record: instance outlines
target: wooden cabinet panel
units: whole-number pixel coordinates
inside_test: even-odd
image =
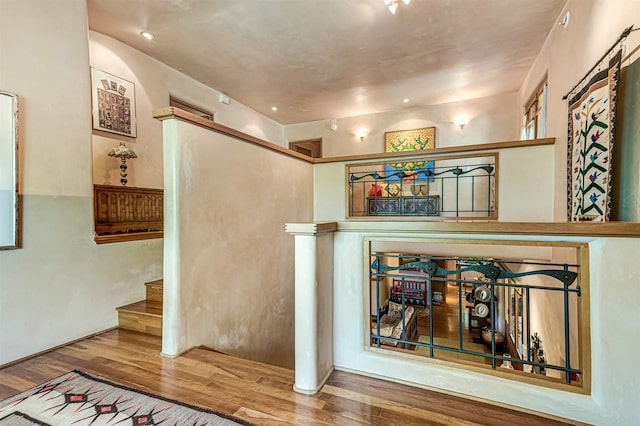
[[[99,235],[118,233],[156,231],[163,230],[163,189],[128,187],[124,186],[120,187],[103,185],[94,185],[94,206],[95,232]]]

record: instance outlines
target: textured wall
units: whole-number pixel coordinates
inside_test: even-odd
[[[445,390],[599,425],[637,425],[637,393],[640,376],[637,367],[637,354],[640,349],[640,340],[636,339],[640,313],[637,307],[637,283],[640,278],[640,266],[637,261],[637,254],[640,249],[640,240],[631,238],[601,238],[539,237],[535,240],[579,242],[588,242],[590,259],[592,395],[582,395],[519,383],[460,369],[446,368],[430,362],[365,350],[365,319],[362,310],[352,308],[364,305],[364,268],[353,267],[362,262],[365,237],[389,237],[401,239],[408,237],[390,232],[381,225],[378,232],[338,232],[334,235],[335,289],[345,297],[335,298],[334,313],[334,358],[336,367]],[[411,238],[450,238],[469,239],[467,235],[412,233]],[[476,235],[473,239],[504,239],[504,237]],[[532,238],[522,236],[519,240]],[[372,229],[378,225],[371,224]]]
[[[436,147],[442,147],[515,140],[519,138],[518,124],[520,117],[517,107],[517,93],[508,93],[491,97],[475,99],[459,102],[425,106],[359,116],[341,118],[337,119],[337,131],[329,130],[329,120],[318,121],[285,126],[285,137],[288,142],[322,137],[323,142],[323,157],[375,153],[384,152],[384,133],[388,131],[411,129],[436,126]],[[472,120],[462,130],[453,123],[462,114]],[[365,129],[368,134],[363,142],[354,135],[360,129]]]
[[[550,208],[552,201],[554,184],[553,177],[553,156],[553,145],[529,147],[499,150],[499,163],[497,177],[498,216],[500,221],[528,222],[539,221],[551,221],[553,212]],[[346,183],[346,162],[334,162],[314,165],[314,186],[315,220],[345,220],[348,208],[348,189]],[[442,220],[441,216],[433,216],[429,218],[422,217],[421,219]]]
[[[93,183],[119,185],[119,160],[107,156],[109,150],[123,140],[137,152],[138,158],[128,162],[129,186],[162,188],[163,182],[162,153],[162,124],[152,117],[152,110],[168,106],[170,95],[197,105],[214,112],[216,122],[279,145],[283,145],[283,126],[232,99],[228,106],[218,103],[219,92],[152,58],[110,37],[91,31],[89,42],[91,66],[134,83],[136,97],[137,139],[93,130]]]
[[[162,277],[162,240],[145,241],[97,246],[93,241],[93,214],[91,164],[91,122],[89,88],[89,54],[87,40],[87,14],[85,0],[68,0],[62,8],[59,2],[34,0],[8,0],[0,2],[0,89],[18,94],[21,102],[21,187],[24,195],[23,214],[23,249],[0,252],[0,365],[14,360],[116,325],[117,321],[115,307],[144,298],[144,282]]]
[[[236,356],[293,368],[294,323],[294,241],[283,229],[286,222],[303,222],[312,220],[312,168],[311,164],[183,122],[173,119],[164,122],[165,194],[165,296],[165,316],[163,353],[175,354],[195,345],[205,345]]]
[[[637,24],[633,17],[640,16],[640,3],[636,0],[597,1],[589,0],[569,0],[562,14],[569,10],[571,16],[568,27],[555,26],[551,31],[541,51],[530,70],[520,90],[520,105],[524,104],[547,74],[548,82],[547,136],[556,137],[555,154],[555,163],[554,220],[566,221],[567,189],[566,185],[567,171],[567,102],[562,100],[563,96],[577,84],[584,75],[616,40],[624,29],[633,24]],[[635,60],[640,56],[640,52],[637,48],[640,42],[640,34],[634,31],[627,40],[627,53],[632,55],[631,60]],[[629,64],[628,60],[623,60],[623,66]]]

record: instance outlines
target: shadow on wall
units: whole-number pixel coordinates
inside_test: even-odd
[[[618,102],[618,109],[616,125],[616,135],[614,149],[614,179],[612,220],[636,222],[640,220],[640,213],[638,209],[640,185],[640,170],[637,166],[640,162],[640,145],[636,143],[640,138],[640,58],[629,66],[622,69]]]

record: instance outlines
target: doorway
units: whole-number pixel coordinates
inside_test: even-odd
[[[312,139],[299,141],[289,142],[289,149],[294,151],[308,156],[314,158],[322,158],[322,138],[318,138],[316,139]]]

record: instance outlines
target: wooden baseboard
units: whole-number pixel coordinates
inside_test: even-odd
[[[39,356],[56,350],[63,347],[73,344],[86,339],[94,337],[107,332],[112,331],[118,328],[116,325],[107,329],[103,330],[81,337],[42,351],[36,353],[4,364],[0,365],[0,370],[22,362]]]

